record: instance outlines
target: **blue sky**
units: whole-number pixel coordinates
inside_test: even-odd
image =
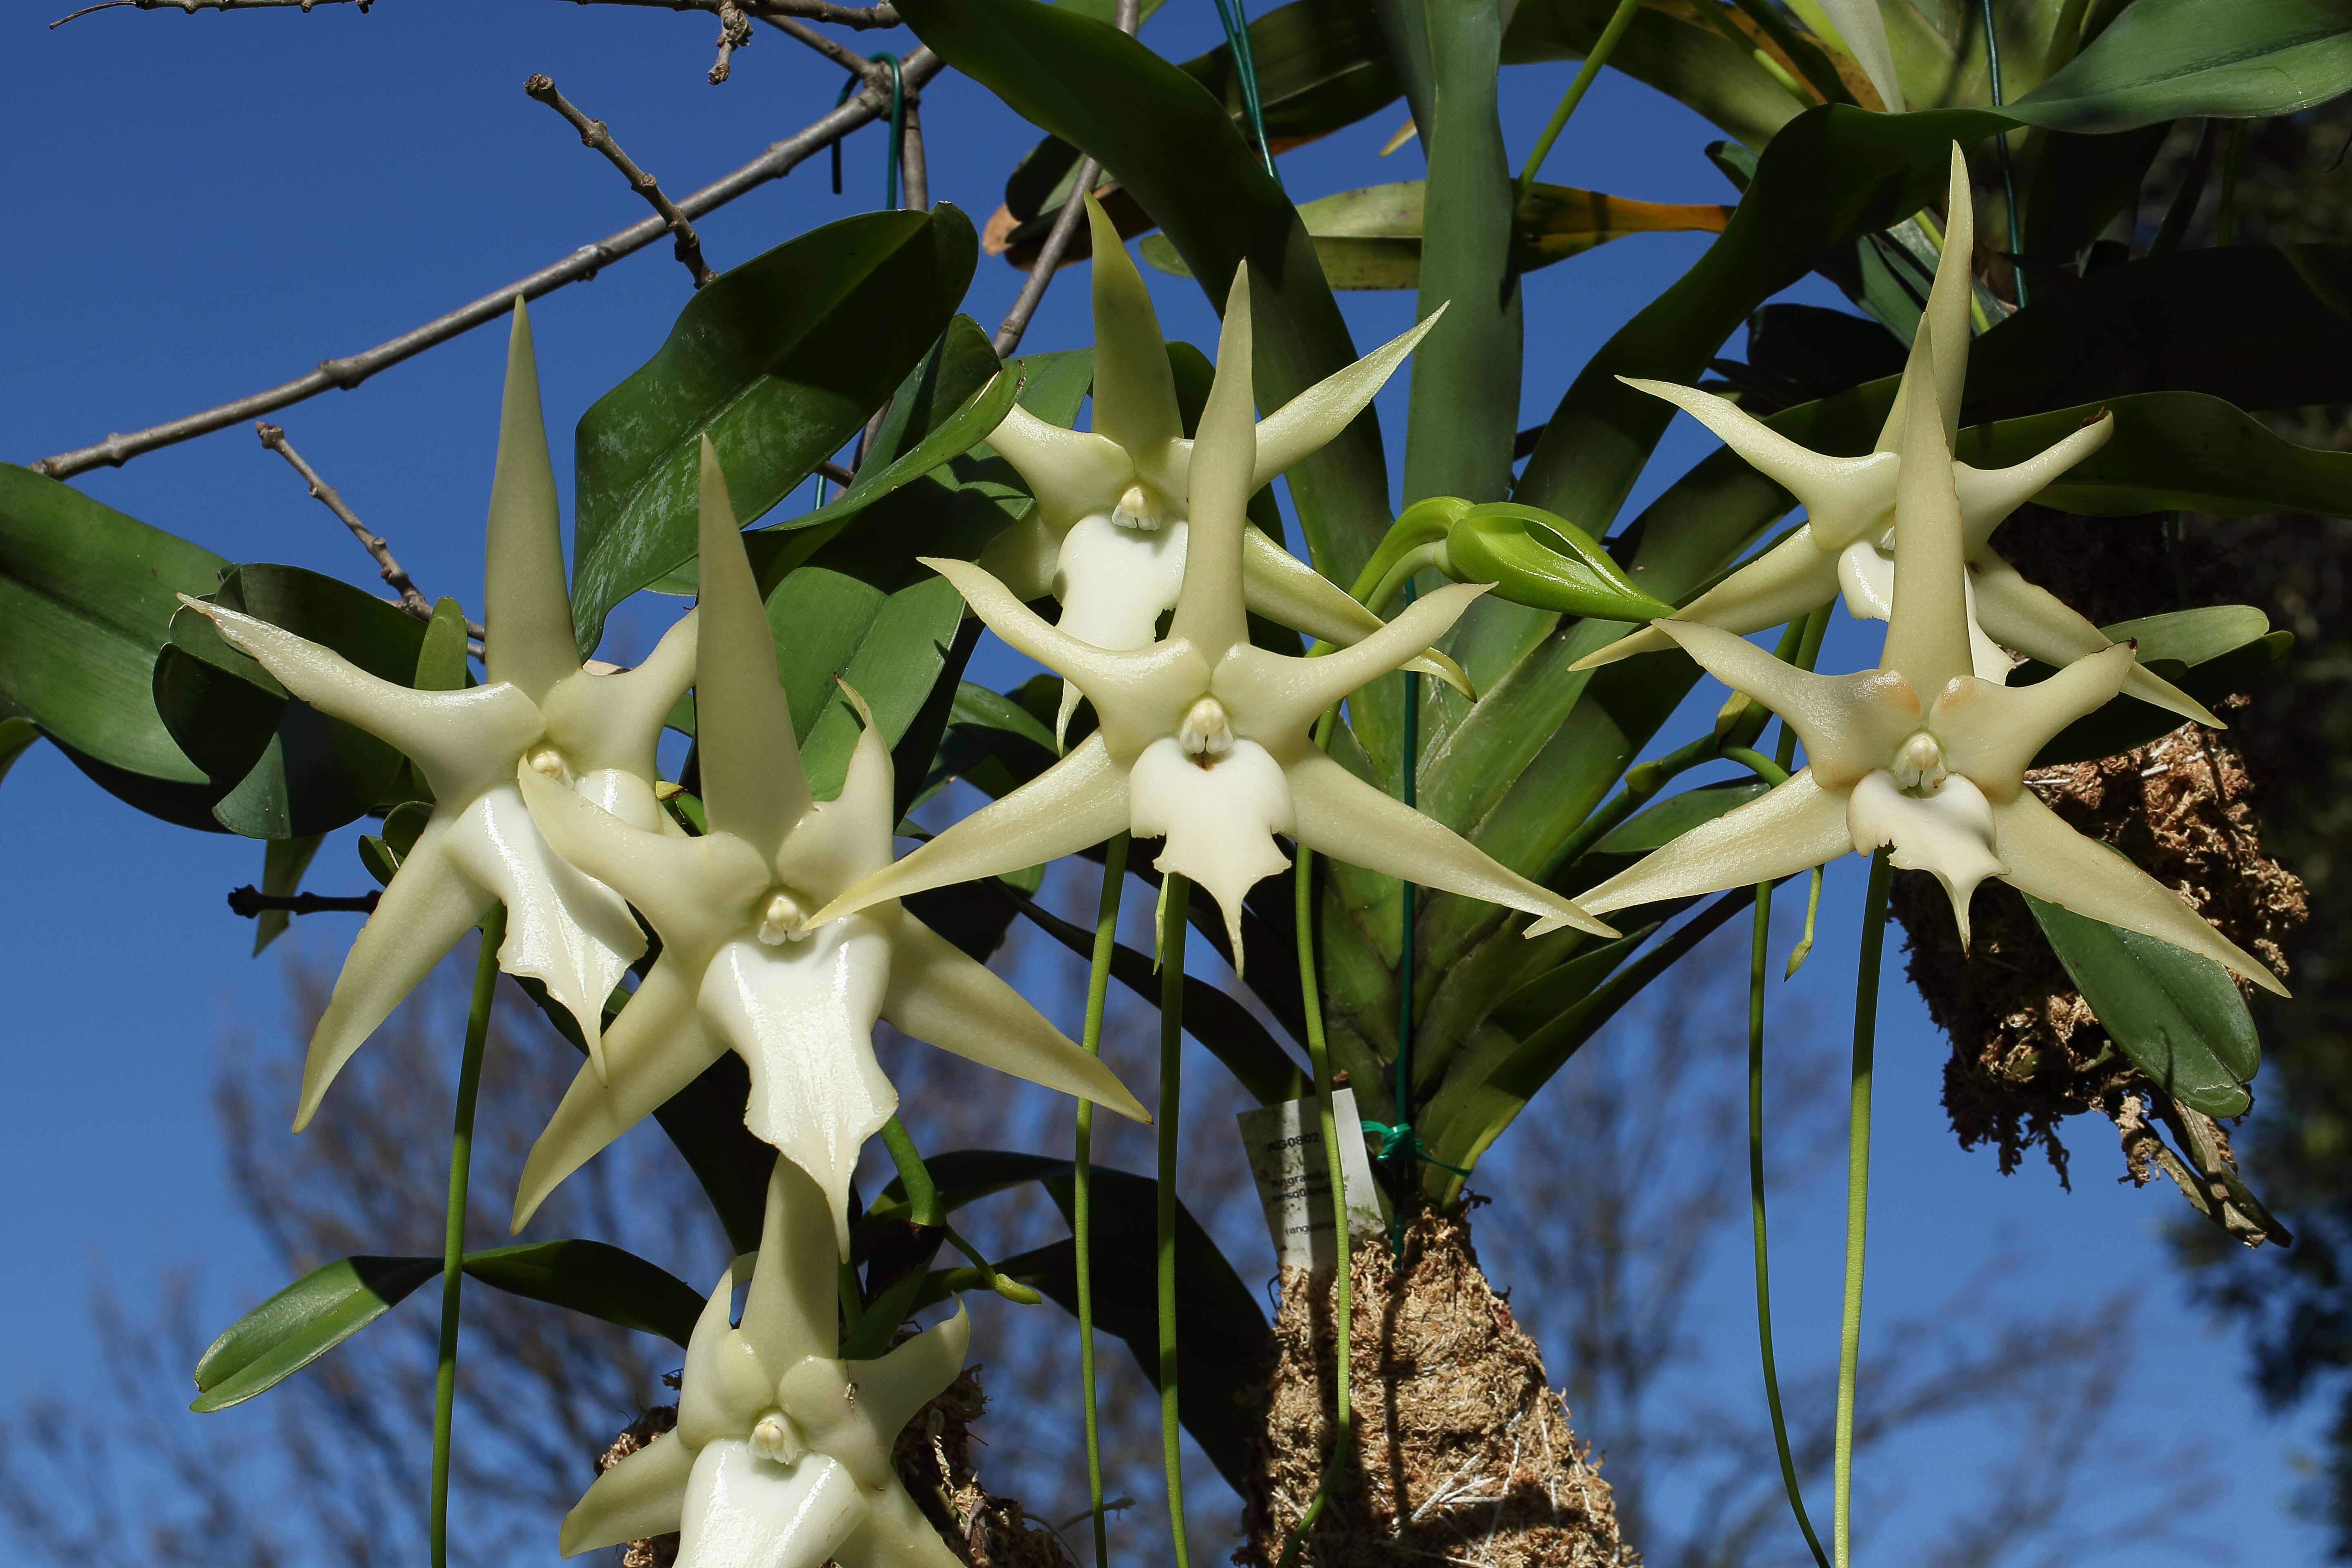
[[[18,200],[0,314],[0,456],[21,462],[212,405],[394,335],[643,216],[613,171],[520,88],[543,70],[676,193],[701,185],[830,108],[840,74],[766,28],[722,89],[707,86],[711,18],[641,7],[417,0],[220,16],[107,12],[46,32],[46,11],[18,0],[0,55],[0,140]],[[0,929],[16,976],[0,1061],[17,1132],[5,1236],[20,1282],[0,1305],[0,1380],[70,1387],[96,1353],[80,1307],[87,1266],[102,1257],[120,1280],[202,1249],[229,1311],[279,1283],[231,1208],[207,1095],[224,1032],[286,1033],[277,959],[247,960],[252,929],[222,906],[226,889],[259,877],[259,845],[168,828],[110,801],[44,746],[0,785],[0,862],[9,868]],[[2239,1348],[2189,1307],[2156,1231],[2179,1207],[2169,1192],[2117,1187],[2106,1137],[2083,1132],[2071,1196],[2036,1163],[2011,1179],[1954,1147],[1938,1106],[1944,1043],[1898,980],[1883,1007],[1871,1307],[1874,1314],[1939,1300],[1970,1261],[2013,1243],[2009,1297],[2073,1303],[2129,1289],[2140,1300],[2151,1420],[2196,1428],[2218,1465],[2243,1562],[2319,1562],[2318,1539],[2283,1510],[2311,1425],[2271,1422],[2243,1393]],[[481,520],[491,459],[503,336],[482,331],[345,392],[271,416],[398,553],[425,592],[479,601]],[[110,504],[239,561],[287,561],[373,585],[369,563],[242,426],[75,481]],[[587,405],[651,354],[690,289],[659,246],[533,307],[547,410],[558,444]],[[1526,419],[1540,419],[1593,347],[1698,253],[1698,237],[1639,236],[1530,277]],[[1701,148],[1717,134],[1681,108],[1609,75],[1551,155],[1547,178],[1656,201],[1729,199]],[[880,135],[868,131],[848,145],[846,195],[830,195],[822,160],[701,221],[707,254],[720,268],[880,199]],[[950,76],[925,95],[933,194],[984,221],[1030,132],[975,84]],[[1793,1360],[1834,1343],[1839,1193],[1813,1181],[1780,1209],[1781,1332]],[[1828,1032],[1846,1027],[1859,862],[1832,872],[1819,952],[1787,995]],[[1420,174],[1415,152],[1374,160],[1400,111],[1286,157],[1286,182],[1300,196]],[[1883,1461],[1912,1476],[1902,1508],[1930,1529],[1938,1478],[1995,1456],[1997,1431],[1933,1433]],[[1744,1262],[1714,1266],[1720,1398],[1755,1398]],[[1569,72],[1542,67],[1507,79],[1506,125],[1524,150]],[[1041,349],[1086,340],[1083,268],[1053,289],[1027,342]],[[1188,0],[1157,17],[1149,37],[1180,58],[1214,38],[1211,7]],[[1169,333],[1213,343],[1213,315],[1191,284],[1155,280]],[[1408,296],[1352,294],[1343,301],[1362,347],[1410,324]],[[992,328],[1022,276],[984,258],[967,310]],[[331,892],[366,886],[344,832],[321,851],[310,885]],[[1711,447],[1678,419],[1635,503]],[[614,656],[644,647],[677,605],[660,600],[618,620]],[[1875,645],[1842,620],[1824,668],[1870,663]],[[339,949],[352,922],[321,916],[303,934],[313,952]],[[992,649],[975,678],[1017,679],[1018,660]],[[1402,443],[1399,393],[1382,398],[1392,460]]]

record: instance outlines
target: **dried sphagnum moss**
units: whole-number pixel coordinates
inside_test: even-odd
[[[1353,1260],[1351,1395],[1355,1463],[1343,1468],[1298,1560],[1313,1568],[1407,1568],[1434,1560],[1485,1568],[1633,1568],[1640,1558],[1620,1540],[1610,1486],[1571,1429],[1565,1403],[1549,1388],[1537,1347],[1479,1270],[1465,1220],[1427,1212],[1407,1231],[1401,1267],[1384,1238],[1359,1247]],[[1317,1489],[1329,1450],[1336,1379],[1331,1295],[1298,1269],[1286,1269],[1252,1472],[1258,1493],[1248,1500],[1240,1563],[1270,1568]]]

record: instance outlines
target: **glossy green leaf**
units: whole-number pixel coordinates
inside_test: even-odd
[[[20,717],[0,718],[0,781],[4,781],[16,762],[31,745],[40,739],[40,730],[31,720]]]
[[[66,485],[14,465],[0,464],[0,706],[31,721],[73,752],[108,767],[172,784],[205,786],[207,777],[176,743],[153,705],[152,672],[181,593],[210,595],[227,563],[210,552],[114,510]]]
[[[201,1414],[224,1409],[264,1393],[362,1329],[441,1271],[439,1258],[407,1257],[351,1257],[322,1266],[281,1289],[225,1331],[202,1355],[193,1373],[199,1394],[189,1408]]]
[[[1688,271],[1610,339],[1579,374],[1551,417],[1519,480],[1515,498],[1561,514],[1597,535],[1606,530],[1674,414],[1672,406],[1620,383],[1621,374],[1690,384],[1747,315],[1803,269],[1826,247],[1901,221],[1944,188],[1952,141],[1970,143],[2000,127],[1996,118],[1977,110],[1949,110],[1892,116],[1827,104],[1799,116],[1775,135],[1758,162],[1757,175],[1721,236]]]
[[[2234,981],[2220,963],[2155,939],[2108,926],[2026,895],[2026,902],[2086,1002],[2118,1046],[2158,1086],[2179,1103],[2215,1117],[2235,1116],[2249,1108],[2251,1097],[2245,1089],[2259,1067],[2259,1044],[2252,1020]]]
[[[1610,67],[1689,107],[1748,147],[1761,150],[1782,126],[1814,102],[1811,96],[1784,84],[1782,75],[1794,75],[1748,18],[1725,6],[1713,17],[1698,3],[1678,4],[1646,4],[1637,12],[1609,58]],[[1514,12],[1503,43],[1504,63],[1582,60],[1615,10],[1610,0],[1524,0]]]
[[[154,703],[176,741],[225,793],[213,810],[221,826],[244,836],[277,839],[321,834],[356,819],[385,799],[405,765],[399,752],[365,731],[293,700],[257,662],[225,641],[206,616],[184,607],[172,622],[172,646],[159,657],[154,679]],[[415,679],[428,628],[398,608],[340,580],[290,566],[255,564],[231,569],[212,598],[330,647],[377,678],[405,686]]]
[[[2144,744],[2181,726],[2180,715],[2124,695],[2063,729],[2035,755],[2033,766],[2047,767],[2112,756]],[[2191,665],[2159,658],[2156,670],[2209,708],[2250,688],[2253,681],[2291,650],[2294,634],[2277,630]],[[2011,680],[2021,684],[2032,671],[2047,668],[2030,665]]]
[[[1246,258],[1251,271],[1257,402],[1270,410],[1351,362],[1357,352],[1294,209],[1258,163],[1222,105],[1182,71],[1117,29],[1025,0],[909,0],[900,12],[924,41],[1032,122],[1095,155],[1169,235],[1211,299],[1221,307],[1237,265]],[[1329,576],[1348,580],[1386,527],[1388,479],[1376,421],[1368,411],[1337,438],[1288,470],[1288,484],[1315,561]]]
[[[1496,502],[1471,507],[1446,532],[1446,572],[1459,581],[1495,584],[1495,597],[1556,614],[1633,622],[1645,621],[1672,614],[1672,606],[1636,588],[1612,559],[1582,530],[1557,516],[1521,503]]]
[[[302,876],[323,841],[323,836],[314,835],[299,838],[269,840],[266,846],[260,891],[271,896],[289,897],[299,892]],[[253,954],[257,957],[289,927],[290,917],[284,910],[265,910],[257,916]]]
[[[2113,133],[2187,117],[2252,118],[2292,113],[2352,90],[2352,4],[2346,0],[2234,0],[2218,6],[2202,0],[2137,0],[2068,65],[2004,110],[2023,123],[2072,132]]]
[[[662,1336],[685,1348],[705,1302],[702,1294],[657,1266],[616,1247],[593,1240],[562,1239],[467,1253],[463,1263],[467,1275],[508,1293],[565,1308],[629,1330]]]
[[[694,294],[655,357],[588,409],[577,428],[573,613],[583,648],[594,647],[611,606],[684,563],[694,553],[698,441],[707,434],[716,445],[739,517],[759,519],[858,431],[939,340],[969,283],[978,251],[970,222],[951,205],[922,212],[875,213],[824,225],[725,273]]]
[[[2263,637],[2271,631],[2267,616],[2253,605],[2225,605],[2170,612],[2114,624],[2101,629],[2111,641],[2135,641],[2141,660],[2166,659],[2194,666],[2216,658]]]

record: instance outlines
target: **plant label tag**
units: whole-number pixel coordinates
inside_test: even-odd
[[[1275,1246],[1278,1267],[1328,1271],[1336,1261],[1328,1157],[1323,1146],[1316,1100],[1311,1097],[1240,1113],[1236,1119]],[[1377,1237],[1386,1229],[1381,1192],[1373,1177],[1352,1090],[1342,1088],[1333,1097],[1351,1241]]]

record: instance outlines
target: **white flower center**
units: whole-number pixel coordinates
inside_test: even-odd
[[[1225,710],[1214,697],[1203,696],[1188,710],[1176,737],[1186,754],[1205,769],[1232,749],[1234,739]]]
[[[1923,730],[1912,734],[1899,749],[1890,771],[1902,789],[1908,793],[1932,794],[1947,774],[1939,744],[1932,734]]]
[[[778,891],[768,901],[762,912],[762,921],[757,933],[759,941],[765,945],[774,946],[804,939],[810,933],[805,924],[807,911],[787,892]]]
[[[751,1430],[750,1442],[753,1449],[764,1458],[782,1463],[790,1463],[805,1452],[804,1447],[798,1442],[791,1423],[779,1412],[772,1411],[760,1418]]]
[[[541,747],[530,753],[527,763],[533,771],[550,778],[560,780],[566,778],[567,771],[562,753],[553,747]]]
[[[1158,531],[1166,521],[1157,504],[1142,484],[1131,485],[1121,494],[1111,513],[1113,523],[1141,531]]]

